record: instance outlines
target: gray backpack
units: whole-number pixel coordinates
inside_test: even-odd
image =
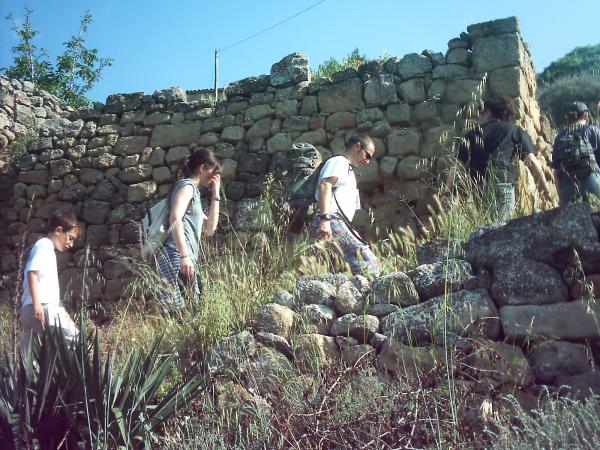
[[[300,219],[305,220],[314,212],[316,204],[315,195],[320,170],[323,164],[322,158],[319,152],[313,145],[305,143],[298,143],[292,145],[278,169],[282,183],[282,193],[283,201],[289,205],[293,213],[293,219]]]
[[[580,180],[588,176],[596,170],[597,166],[593,148],[585,136],[588,127],[582,127],[568,131],[556,141],[553,154],[553,164],[562,178],[571,178]]]

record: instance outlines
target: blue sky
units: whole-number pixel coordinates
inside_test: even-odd
[[[459,35],[469,24],[515,15],[520,17],[523,37],[531,46],[534,63],[538,71],[577,46],[600,43],[600,7],[597,0],[581,0],[569,3],[555,0],[453,1],[438,0],[422,1],[384,0],[325,0],[324,2],[278,27],[221,53],[219,68],[219,86],[249,76],[269,73],[272,64],[291,52],[299,51],[309,56],[312,68],[332,56],[341,59],[356,47],[370,58],[386,54],[398,56],[427,49],[445,52],[448,40]],[[46,48],[52,58],[61,52],[61,44],[75,32],[81,16],[89,9],[94,19],[87,36],[87,46],[99,49],[100,55],[112,57],[115,63],[87,96],[93,100],[104,101],[108,94],[141,91],[149,92],[176,85],[188,89],[210,88],[213,83],[214,49],[225,47],[315,4],[319,0],[223,0],[217,1],[195,0],[27,0],[0,0],[0,14],[2,18],[11,12],[20,19],[27,4],[34,10],[32,21],[35,29],[39,30],[38,46]],[[0,29],[0,68],[12,62],[10,50],[17,41],[5,20]]]

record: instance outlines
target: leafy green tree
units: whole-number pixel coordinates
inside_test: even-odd
[[[352,52],[345,57],[341,62],[334,58],[330,58],[318,66],[316,70],[313,71],[313,78],[317,79],[320,78],[329,77],[335,73],[349,68],[353,68],[357,69],[360,65],[367,61],[366,55],[360,53],[359,49],[355,48]]]
[[[57,96],[70,106],[77,107],[89,104],[89,100],[84,96],[100,79],[104,69],[112,65],[113,59],[98,57],[98,49],[88,49],[85,45],[85,35],[92,20],[92,15],[88,11],[81,17],[79,29],[68,41],[63,43],[65,49],[63,53],[57,57],[54,66],[50,61],[46,50],[35,45],[34,41],[39,32],[33,29],[31,22],[32,9],[26,7],[23,25],[17,25],[12,14],[7,15],[6,19],[12,23],[11,28],[18,37],[19,43],[12,48],[13,58],[13,63],[10,67],[1,69],[7,77],[30,81],[34,83],[37,88],[45,90]]]
[[[538,77],[539,83],[549,83],[561,78],[575,75],[584,72],[600,72],[600,44],[596,45],[590,45],[576,48],[562,57],[550,64]]]

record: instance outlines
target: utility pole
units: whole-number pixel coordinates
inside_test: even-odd
[[[218,64],[219,50],[215,48],[214,57],[214,102],[215,106],[217,105],[218,101]]]

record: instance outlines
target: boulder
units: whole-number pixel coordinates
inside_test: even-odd
[[[398,86],[398,92],[401,98],[407,103],[412,105],[418,103],[422,102],[426,100],[426,95],[424,82],[422,78],[415,78],[409,80],[402,83]]]
[[[582,400],[592,396],[592,395],[596,396],[600,395],[600,372],[587,372],[587,373],[575,375],[562,375],[557,377],[555,381],[555,386],[560,388],[563,393],[567,393],[573,398],[577,400]]]
[[[339,111],[352,111],[364,109],[364,102],[362,96],[362,83],[357,77],[334,84],[322,86],[318,92],[318,102],[320,111],[332,113]]]
[[[287,339],[289,338],[294,322],[294,311],[285,306],[273,303],[267,303],[261,307],[261,308],[255,319],[255,325],[254,327],[256,331],[263,331],[281,336]]]
[[[568,300],[569,296],[568,290],[559,273],[553,268],[546,264],[528,259],[515,257],[517,258],[504,258],[497,261],[493,266],[493,280],[490,290],[490,294],[498,306],[532,304],[537,305],[564,302]]]
[[[302,306],[300,313],[300,321],[303,329],[310,333],[329,334],[333,322],[336,317],[335,311],[330,307],[320,304],[309,304]]]
[[[256,340],[265,346],[273,348],[290,359],[293,355],[291,347],[287,339],[286,339],[280,335],[262,331],[255,333]]]
[[[421,136],[419,132],[409,128],[402,128],[404,129],[394,130],[386,137],[387,149],[388,156],[397,156],[418,155],[420,150]]]
[[[566,206],[511,220],[503,225],[498,225],[487,226],[474,231],[465,245],[465,258],[476,269],[482,266],[486,268],[492,268],[495,262],[505,257],[522,257],[542,262],[550,263],[554,262],[554,254],[558,251],[572,247],[577,249],[592,247],[598,240],[597,232],[593,224],[589,206],[584,203],[574,203]]]
[[[553,384],[558,376],[578,375],[592,370],[586,346],[582,344],[563,341],[545,341],[534,346],[528,356],[529,361],[538,384]]]
[[[333,337],[326,336],[318,334],[305,334],[297,337],[296,346],[294,350],[294,355],[297,366],[304,372],[316,372],[324,367],[339,364],[341,357],[340,351]]]
[[[457,239],[450,240],[450,241],[443,239],[438,239],[434,240],[431,240],[417,246],[416,252],[417,262],[420,265],[437,263],[445,261],[450,258],[456,258],[461,259],[464,253],[462,248],[463,242]]]
[[[375,349],[371,345],[365,344],[351,346],[346,348],[341,351],[341,355],[342,361],[346,364],[350,366],[355,366],[360,363],[364,364],[369,363],[375,360],[376,354]]]
[[[183,123],[175,125],[166,124],[158,125],[154,128],[150,141],[150,146],[166,148],[181,145],[189,145],[198,141],[200,137],[200,125],[198,121],[193,123]]]
[[[364,302],[362,302],[362,294],[354,285],[351,281],[347,281],[338,288],[334,302],[335,310],[341,315],[352,313],[360,313],[364,307]]]
[[[373,334],[379,332],[379,320],[376,316],[365,315],[347,314],[334,320],[329,333],[334,336],[346,336],[353,337],[359,341],[359,343],[368,343]]]
[[[261,75],[257,77],[249,77],[232,83],[227,86],[226,90],[228,96],[243,95],[248,95],[252,93],[260,92],[264,92],[270,85],[270,75]]]
[[[383,318],[381,323],[382,333],[405,344],[424,345],[432,343],[436,336],[446,333],[461,335],[476,336],[482,333],[492,339],[497,339],[500,334],[500,324],[498,312],[492,300],[486,292],[482,290],[460,291],[444,296],[437,297],[417,305],[410,306]]]
[[[403,344],[393,339],[388,339],[383,344],[379,355],[377,359],[377,366],[381,369],[396,373],[404,378],[414,379],[434,369],[438,362],[439,357],[438,353],[434,348],[416,347],[411,347]]]
[[[297,309],[299,305],[298,302],[293,295],[288,292],[284,290],[279,290],[273,294],[271,299],[271,303],[279,304],[280,305],[285,306],[293,310]]]
[[[468,262],[457,259],[447,259],[449,260],[419,266],[415,269],[407,273],[413,282],[419,295],[421,300],[425,300],[442,295],[445,293],[454,292],[463,289],[465,283],[473,274],[472,268]]]
[[[396,73],[404,80],[416,77],[423,76],[432,70],[433,67],[431,59],[426,56],[415,53],[411,53],[404,56],[401,61],[397,64]]]
[[[386,275],[377,279],[372,283],[372,287],[368,297],[369,304],[395,304],[404,307],[417,304],[419,300],[418,294],[412,281],[404,272],[398,272]]]
[[[560,340],[600,339],[600,330],[598,324],[600,308],[595,301],[579,300],[573,302],[544,305],[508,305],[500,308],[500,315],[505,336],[509,339],[520,341],[527,339],[546,338]]]
[[[495,388],[505,385],[510,385],[523,387],[531,385],[534,380],[533,373],[520,347],[501,342],[496,342],[480,338],[468,343],[472,347],[470,353],[460,362],[464,366],[462,371],[483,382],[487,381]]]
[[[208,353],[205,360],[208,370],[212,373],[220,369],[231,369],[235,370],[244,362],[256,355],[258,349],[258,345],[255,339],[250,332],[246,331],[241,332],[218,340]]]
[[[336,288],[330,283],[309,277],[300,277],[297,281],[298,298],[301,304],[316,304],[331,305],[336,295]]]
[[[285,87],[305,81],[310,82],[311,80],[311,75],[308,57],[300,53],[292,53],[273,65],[270,74],[270,82],[273,87]]]

